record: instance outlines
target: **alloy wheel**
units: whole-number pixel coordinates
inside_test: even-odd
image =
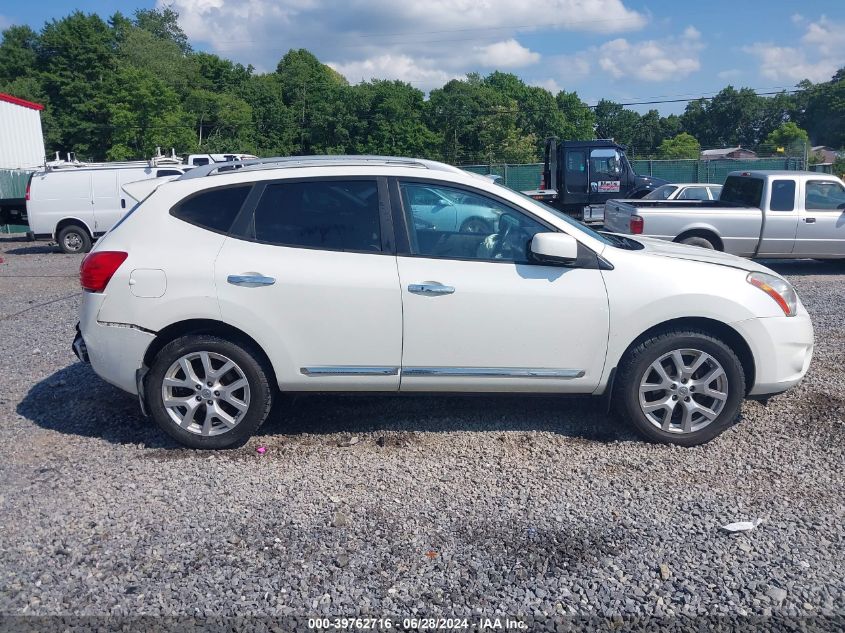
[[[208,436],[220,435],[235,428],[250,408],[250,388],[245,373],[233,360],[219,353],[204,351],[197,351],[185,354],[172,363],[165,374],[162,384],[161,395],[165,409],[172,421],[182,428],[197,435]]]
[[[686,434],[698,431],[715,421],[723,409],[727,400],[729,387],[725,370],[715,357],[703,351],[694,349],[676,349],[661,356],[650,365],[643,374],[639,388],[639,402],[641,410],[650,424],[666,432]]]

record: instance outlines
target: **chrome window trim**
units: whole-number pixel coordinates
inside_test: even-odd
[[[585,370],[570,369],[526,368],[490,367],[408,367],[402,369],[402,374],[409,376],[432,377],[438,376],[457,377],[482,377],[505,378],[538,378],[569,379],[580,378],[585,375]]]
[[[397,375],[399,372],[399,367],[380,366],[320,366],[316,367],[303,367],[299,370],[303,375],[310,376],[384,376]]]

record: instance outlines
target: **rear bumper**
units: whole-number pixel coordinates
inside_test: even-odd
[[[764,396],[783,392],[799,383],[809,369],[814,347],[813,327],[809,315],[802,308],[795,317],[775,317],[750,319],[732,324],[750,346],[755,362],[755,381],[749,392],[749,396]]]
[[[86,293],[82,303],[81,318],[73,345],[74,351],[80,359],[91,364],[94,371],[104,380],[133,395],[138,395],[137,371],[144,367],[143,359],[146,352],[155,337],[154,333],[139,328],[130,324],[102,323],[96,320],[103,297]]]

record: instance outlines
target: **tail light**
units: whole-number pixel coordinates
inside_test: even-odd
[[[27,181],[27,183],[25,193],[25,201],[30,201],[31,197],[31,176]]]
[[[629,229],[630,234],[638,235],[643,233],[644,229],[644,220],[641,216],[635,215],[630,216]]]
[[[83,289],[96,293],[103,292],[112,277],[128,256],[127,252],[113,251],[93,252],[86,256],[80,267],[80,283]]]
[[[546,188],[545,185],[545,178],[544,174],[541,174],[541,176],[539,188],[540,190],[544,190]]]

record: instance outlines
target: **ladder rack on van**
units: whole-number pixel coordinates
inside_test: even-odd
[[[171,150],[171,156],[162,155],[160,148],[157,148],[156,155],[148,160],[102,162],[87,162],[77,160],[74,152],[68,152],[66,161],[60,158],[59,152],[56,152],[56,156],[54,160],[49,162],[45,162],[45,171],[84,168],[109,168],[132,167],[153,167],[170,166],[177,167],[185,165],[185,162],[175,154],[175,150]]]

